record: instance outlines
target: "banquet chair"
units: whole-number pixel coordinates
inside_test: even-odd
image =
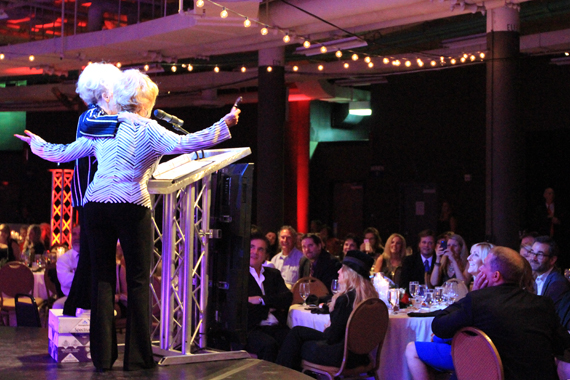
[[[301,283],[310,283],[310,294],[318,297],[322,297],[328,295],[329,293],[327,286],[323,282],[318,279],[313,277],[308,276],[299,279],[293,286],[291,290],[293,294],[293,299],[292,304],[302,304],[303,300],[299,292],[299,288]]]
[[[359,378],[365,379],[373,376],[375,380],[379,380],[378,371],[380,364],[380,357],[389,322],[389,315],[387,306],[383,301],[377,298],[370,298],[358,304],[351,314],[348,321],[346,329],[344,346],[343,359],[340,367],[327,366],[321,365],[304,360],[302,362],[303,372],[309,371],[326,376],[330,380],[338,377]],[[349,352],[358,355],[368,355],[370,359],[368,364],[349,369],[347,367],[347,363]]]
[[[15,308],[17,324],[18,327],[42,327],[39,313],[38,306],[33,296],[28,294],[16,294],[15,299]],[[22,298],[27,299],[22,302]]]
[[[15,298],[16,294],[32,294],[34,286],[34,279],[32,271],[24,264],[15,260],[4,265],[0,270],[0,291],[3,297],[3,304],[0,310],[3,321],[6,316],[9,325],[9,312],[15,310]]]
[[[458,380],[474,380],[478,379],[495,380],[504,380],[503,365],[499,354],[495,346],[489,337],[485,333],[478,329],[470,327],[465,327],[457,332],[454,337],[452,343],[452,358]]]

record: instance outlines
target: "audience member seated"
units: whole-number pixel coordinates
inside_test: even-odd
[[[27,236],[25,244],[25,248],[22,254],[24,262],[30,266],[32,266],[32,264],[36,259],[36,255],[42,255],[45,253],[46,249],[42,242],[41,237],[42,232],[40,226],[36,224],[33,224],[28,227]]]
[[[438,247],[436,251],[436,260],[434,268],[432,272],[430,281],[432,286],[439,286],[451,278],[456,278],[467,285],[471,279],[470,275],[466,276],[465,268],[467,261],[468,252],[465,242],[461,236],[453,233],[447,240],[447,248],[444,249],[441,245],[441,241],[438,241]]]
[[[80,233],[81,227],[77,224],[72,230],[72,248],[59,257],[56,263],[57,276],[62,292],[64,296],[56,300],[53,305],[53,308],[58,309],[63,309],[66,300],[70,290],[78,263],[80,251]]]
[[[270,245],[268,251],[269,260],[270,260],[277,254],[279,245],[278,242],[276,233],[272,231],[268,231],[265,236],[268,240]]]
[[[42,223],[40,224],[41,234],[41,240],[46,250],[49,250],[51,247],[51,228],[49,223]]]
[[[435,240],[433,230],[422,230],[418,235],[419,241],[418,246],[419,252],[413,254],[404,258],[402,265],[402,270],[400,282],[400,288],[409,289],[409,281],[417,281],[421,284],[426,284],[426,277],[431,275],[435,263],[434,246]]]
[[[485,242],[475,244],[471,247],[470,254],[468,257],[468,265],[465,271],[475,280],[480,271],[480,269],[489,253],[494,246],[493,244]]]
[[[349,233],[344,238],[342,254],[339,258],[341,260],[345,257],[349,250],[350,251],[358,250],[362,242],[361,241],[355,234]]]
[[[275,362],[279,349],[289,330],[286,324],[288,309],[292,301],[292,294],[286,286],[284,281],[278,270],[273,268],[263,267],[262,264],[265,260],[266,252],[269,243],[264,235],[251,235],[250,246],[250,272],[248,284],[248,333],[246,350],[251,353],[256,354],[259,359]]]
[[[333,256],[323,248],[322,242],[318,234],[311,233],[304,235],[302,241],[303,257],[300,262],[299,269],[300,277],[310,276],[319,279],[326,286],[330,294],[332,280],[338,278],[338,273],[337,273],[341,266],[340,262]]]
[[[528,256],[528,260],[531,265],[536,284],[536,294],[548,297],[553,301],[558,311],[558,306],[564,295],[570,291],[570,285],[568,281],[558,270],[555,266],[559,255],[559,250],[557,245],[553,239],[548,236],[539,236],[536,239]]]
[[[377,229],[373,227],[368,227],[364,232],[364,240],[360,247],[360,251],[362,251],[366,253],[370,256],[375,260],[383,253],[384,248],[382,240],[379,233]]]
[[[532,245],[533,245],[538,235],[537,232],[531,231],[533,232],[529,232],[525,231],[521,234],[520,239],[520,246],[519,251],[520,255],[529,260],[529,254],[532,249]]]
[[[2,224],[0,227],[0,261],[4,260],[5,262],[19,260],[21,256],[20,248],[16,240],[11,237],[11,230],[8,224]]]
[[[27,233],[29,226],[27,225],[24,225],[20,226],[20,233],[19,244],[20,252],[23,252],[25,248],[25,244],[27,239]],[[22,258],[16,258],[19,260]]]
[[[338,258],[340,255],[341,249],[339,240],[335,237],[332,229],[327,225],[323,225],[319,233],[325,249],[334,256]]]
[[[554,360],[555,356],[563,354],[565,350],[570,348],[570,335],[559,323],[552,301],[546,297],[540,297],[521,289],[520,285],[529,274],[523,258],[514,250],[504,247],[494,247],[486,258],[474,285],[474,291],[436,315],[432,323],[432,329],[435,335],[443,339],[451,339],[461,328],[470,326],[480,329],[488,335],[495,345],[501,358],[504,370],[505,380],[532,379],[558,379]],[[453,370],[450,345],[425,342],[411,342],[406,348],[406,358],[414,380],[434,379],[432,367],[442,370]]]
[[[340,289],[338,293],[334,295],[329,305],[330,315],[330,324],[323,332],[302,326],[296,326],[291,330],[284,343],[277,359],[278,364],[301,371],[301,363],[303,359],[318,364],[339,367],[342,361],[346,326],[351,312],[360,302],[372,297],[379,298],[370,280],[369,274],[374,261],[371,257],[361,251],[349,251],[343,261],[338,273]],[[352,368],[368,361],[367,355],[361,356],[353,355],[348,358],[347,368]],[[304,238],[303,245],[308,240]]]
[[[394,233],[387,239],[383,254],[379,256],[375,263],[374,270],[375,273],[381,272],[387,277],[391,279],[395,284],[399,286],[401,278],[402,263],[406,253],[406,240],[402,235]]]
[[[299,267],[300,261],[303,256],[302,252],[296,248],[297,233],[293,227],[289,226],[282,226],[279,232],[279,243],[281,247],[281,251],[271,259],[271,262],[275,268],[279,270],[287,286],[291,288],[300,277],[299,274]]]

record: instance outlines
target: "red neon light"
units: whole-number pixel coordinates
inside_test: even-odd
[[[29,17],[25,17],[25,18],[14,20],[7,20],[7,24],[16,24],[21,23],[28,22],[32,19]]]

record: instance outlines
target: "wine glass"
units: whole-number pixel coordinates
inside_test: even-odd
[[[335,294],[339,292],[339,283],[337,279],[333,279],[331,283],[331,290],[333,294]]]
[[[399,289],[389,289],[388,292],[388,300],[389,302],[392,306],[393,314],[397,314],[397,312],[399,309],[399,300],[400,302],[399,293]]]
[[[453,282],[446,282],[444,286],[444,295],[445,295],[447,299],[449,304],[453,303],[457,297],[458,296],[457,283]]]
[[[441,305],[443,303],[444,299],[443,294],[444,288],[442,287],[435,287],[434,291],[434,295],[435,301],[437,305]]]
[[[423,303],[425,300],[426,299],[427,287],[426,285],[419,285],[418,288],[415,298],[416,302],[418,306],[418,310],[420,310],[422,307]]]
[[[434,289],[427,289],[425,293],[425,301],[428,307],[428,311],[431,312],[431,308],[432,306],[435,302]]]
[[[302,297],[303,301],[303,306],[305,307],[307,306],[306,301],[306,300],[310,294],[310,283],[306,282],[307,283],[301,283],[299,288],[300,296]]]
[[[418,285],[419,287],[419,282],[417,281],[410,281],[409,285],[410,295],[413,299],[417,295]]]

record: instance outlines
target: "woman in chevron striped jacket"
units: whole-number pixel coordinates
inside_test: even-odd
[[[33,133],[26,131],[27,136],[15,135],[30,145],[33,153],[49,161],[64,162],[91,155],[96,156],[99,166],[93,182],[89,185],[84,198],[85,221],[92,263],[91,355],[97,371],[110,370],[118,355],[114,325],[113,308],[115,285],[115,251],[118,238],[123,249],[126,263],[129,306],[127,312],[127,322],[123,370],[147,369],[155,367],[151,345],[149,319],[149,277],[153,245],[151,221],[151,202],[147,184],[161,156],[165,154],[188,153],[207,148],[231,138],[229,127],[237,124],[239,111],[235,109],[209,128],[187,135],[178,135],[165,129],[155,121],[148,119],[158,94],[158,87],[148,76],[136,70],[127,70],[116,84],[113,92],[117,110],[129,112],[119,114],[120,125],[114,138],[94,137],[85,136],[68,145],[48,143]]]

